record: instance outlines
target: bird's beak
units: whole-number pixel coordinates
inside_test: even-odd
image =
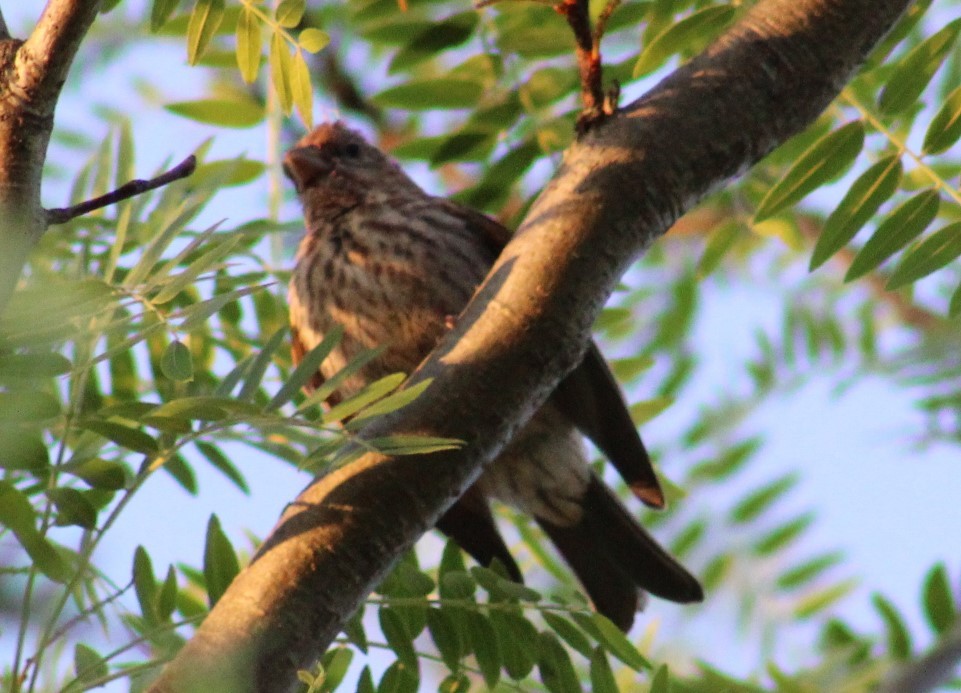
[[[283,170],[285,174],[294,184],[299,194],[314,181],[318,178],[328,174],[332,169],[328,161],[320,153],[316,147],[299,147],[290,150],[283,159]]]

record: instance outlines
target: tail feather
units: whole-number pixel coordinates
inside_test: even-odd
[[[630,628],[639,603],[641,589],[665,599],[681,603],[695,602],[703,600],[703,591],[697,580],[659,545],[636,521],[611,491],[596,477],[592,477],[583,500],[584,515],[580,523],[569,527],[561,527],[542,520],[537,520],[581,581],[598,611],[626,630]]]

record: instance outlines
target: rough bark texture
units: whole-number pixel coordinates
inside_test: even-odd
[[[93,21],[100,6],[100,0],[49,0],[31,36],[25,41],[14,39],[0,33],[0,222],[0,312],[4,308],[22,271],[28,253],[47,227],[47,219],[40,202],[41,175],[54,119],[54,112],[60,92],[80,43]]]
[[[371,589],[471,481],[578,360],[592,322],[627,266],[684,211],[710,190],[744,170],[809,123],[823,110],[906,6],[909,0],[765,0],[706,52],[577,142],[451,334],[414,376],[435,378],[429,390],[412,405],[367,429],[364,434],[413,433],[454,437],[468,442],[461,451],[394,459],[372,454],[313,483],[291,504],[251,565],[242,572],[155,686],[154,691],[228,690],[288,691],[298,668],[306,667],[326,648]]]

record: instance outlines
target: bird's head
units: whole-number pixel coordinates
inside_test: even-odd
[[[337,121],[320,125],[300,140],[284,157],[283,170],[293,183],[308,215],[315,213],[327,214],[347,210],[393,191],[407,192],[419,189],[399,167],[381,151],[367,142],[360,134]]]

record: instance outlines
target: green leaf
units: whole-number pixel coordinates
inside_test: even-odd
[[[926,619],[936,633],[943,634],[948,631],[957,619],[958,615],[957,606],[952,594],[950,582],[944,563],[939,563],[931,568],[924,581],[923,594],[923,600],[924,614]]]
[[[961,314],[961,286],[960,284],[952,295],[949,304],[948,315],[953,318]]]
[[[438,693],[466,693],[470,688],[470,680],[464,673],[452,673],[444,678],[438,686]]]
[[[744,524],[750,522],[761,514],[782,496],[796,485],[798,480],[796,474],[787,474],[755,490],[737,504],[730,513],[730,521],[736,524]]]
[[[473,566],[470,570],[471,575],[481,587],[490,593],[492,598],[499,597],[503,598],[520,599],[531,602],[538,602],[542,596],[537,592],[519,583],[513,581],[499,574],[492,569],[481,566]]]
[[[892,290],[913,282],[942,268],[961,255],[961,222],[955,222],[940,229],[905,253],[903,258],[887,282],[886,288]]]
[[[754,545],[754,551],[759,555],[769,555],[785,547],[799,537],[814,521],[813,513],[807,513],[783,524],[763,535]]]
[[[385,90],[374,96],[372,100],[382,107],[416,111],[423,110],[471,108],[476,105],[483,92],[483,86],[478,82],[469,80],[448,78],[438,78],[411,81]]]
[[[208,523],[205,542],[203,571],[207,590],[209,603],[211,607],[218,601],[240,570],[236,554],[229,540],[224,533],[216,515],[212,514]]]
[[[74,671],[78,681],[85,683],[93,683],[108,676],[109,670],[107,663],[97,651],[90,647],[78,642],[75,646],[73,663],[74,665]]]
[[[152,32],[156,33],[166,22],[179,5],[180,0],[153,0],[151,11],[150,27]]]
[[[856,586],[856,581],[848,580],[805,596],[795,607],[796,618],[803,620],[814,616],[823,611],[850,593]]]
[[[161,371],[166,377],[176,381],[189,381],[193,379],[193,367],[192,356],[189,348],[177,339],[168,344],[161,357],[160,364]]]
[[[219,448],[209,443],[202,441],[195,441],[194,443],[200,453],[217,469],[222,473],[236,486],[245,494],[249,494],[250,490],[243,475],[229,459],[223,454]]]
[[[13,381],[34,378],[42,378],[53,377],[71,372],[72,363],[58,352],[43,353],[16,354],[8,353],[0,354],[0,381]]]
[[[418,693],[419,689],[419,676],[416,669],[401,661],[396,661],[387,668],[378,685],[377,693]]]
[[[0,524],[10,529],[32,560],[37,569],[52,580],[63,583],[70,579],[72,572],[52,544],[36,530],[36,515],[27,496],[6,481],[0,480]]]
[[[894,194],[902,177],[903,169],[899,155],[893,155],[879,161],[862,174],[853,184],[840,203],[827,220],[813,253],[809,268],[810,272],[821,265],[849,242],[866,222],[872,217],[882,204]]]
[[[418,658],[413,646],[412,638],[402,618],[394,608],[382,606],[379,610],[379,623],[388,645],[400,661],[410,668],[416,670],[418,665]]]
[[[680,52],[699,52],[725,27],[734,19],[735,7],[721,5],[707,8],[697,11],[670,26],[648,42],[634,66],[633,77],[637,78],[659,67],[669,57]]]
[[[333,407],[323,415],[323,422],[327,424],[341,421],[351,416],[373,402],[380,399],[395,389],[406,379],[406,375],[402,373],[395,373],[383,377],[366,386],[362,390]]]
[[[470,38],[478,22],[479,16],[476,11],[467,11],[450,16],[429,25],[421,31],[412,36],[401,49],[396,52],[388,67],[388,74],[395,74],[424,60],[435,57],[439,52],[462,44]]]
[[[271,81],[280,104],[285,115],[290,115],[293,106],[292,73],[291,55],[280,33],[274,33],[271,38],[269,58]]]
[[[674,397],[668,396],[661,396],[637,402],[629,406],[629,410],[631,417],[635,425],[639,426],[654,418],[671,406],[674,402]]]
[[[543,632],[539,636],[538,655],[538,665],[541,680],[551,693],[580,693],[582,689],[570,658],[567,652],[553,633]]]
[[[523,103],[528,104],[536,109],[546,106],[562,98],[573,91],[578,85],[576,72],[568,68],[548,67],[534,71],[520,89],[519,94]]]
[[[628,666],[637,671],[652,668],[649,663],[638,651],[621,630],[603,615],[596,613],[589,618],[596,630],[599,642],[612,654]],[[582,619],[575,617],[575,621],[580,623]]]
[[[243,288],[215,296],[210,299],[190,306],[179,311],[179,317],[184,318],[182,322],[177,326],[178,330],[185,332],[191,331],[199,327],[214,314],[218,312],[227,305],[245,296],[254,294],[264,290],[267,286],[260,285]]]
[[[544,57],[573,54],[574,42],[570,31],[553,13],[541,7],[532,7],[501,14],[496,18],[499,31],[497,38],[497,48],[506,53],[515,53],[526,58]]]
[[[661,664],[663,665],[659,666],[652,679],[650,693],[670,693],[670,675],[667,665]]]
[[[443,573],[439,582],[441,596],[446,599],[473,599],[475,591],[477,586],[475,581],[468,572],[461,570],[448,570]]]
[[[251,400],[260,387],[267,369],[272,362],[275,352],[283,341],[288,331],[286,326],[277,330],[268,340],[260,352],[247,370],[243,385],[238,395],[239,400]]]
[[[592,693],[618,693],[619,689],[615,677],[602,647],[595,647],[590,656],[590,676]]]
[[[370,445],[385,454],[394,455],[402,455],[425,454],[447,450],[457,449],[463,446],[463,441],[447,438],[425,436],[414,434],[397,434],[390,436],[372,438],[367,441]]]
[[[262,174],[267,167],[263,162],[242,157],[238,158],[206,162],[198,166],[191,179],[200,184],[206,184],[209,180],[211,185],[218,187],[226,187],[243,185],[254,180]],[[236,240],[241,243],[245,240],[241,237]],[[175,264],[180,264],[180,260]]]
[[[104,437],[122,447],[137,452],[149,455],[157,452],[159,448],[156,440],[151,436],[136,428],[111,421],[96,419],[89,419],[82,423],[82,427]]]
[[[698,264],[697,271],[697,279],[704,279],[714,272],[724,258],[742,236],[742,226],[735,220],[719,225],[710,235],[707,244]]]
[[[754,222],[757,223],[796,203],[811,192],[841,175],[851,166],[863,147],[865,134],[862,121],[853,121],[844,125],[815,142],[788,171],[779,182],[772,187],[761,201],[755,214]]]
[[[797,588],[815,579],[827,570],[841,562],[844,557],[839,553],[829,553],[817,557],[792,568],[781,575],[777,581],[777,587],[787,590]]]
[[[259,124],[263,121],[265,113],[262,105],[250,99],[232,98],[234,99],[204,99],[193,101],[176,102],[163,106],[167,110],[176,114],[196,121],[225,127],[246,128]]]
[[[188,61],[189,65],[195,65],[203,55],[222,22],[224,14],[224,0],[198,0],[191,14],[188,26],[187,35]]]
[[[524,679],[533,668],[537,659],[539,637],[536,628],[524,617],[516,614],[500,611],[492,611],[489,615],[489,621],[496,634],[497,650],[509,675],[516,680]],[[472,629],[472,643],[476,656],[478,652]]]
[[[27,470],[37,473],[47,468],[50,463],[48,450],[39,433],[4,427],[0,431],[0,469],[13,470]]]
[[[356,693],[376,693],[375,685],[373,681],[373,677],[368,666],[365,666],[362,670],[358,678],[358,682],[356,690]]]
[[[349,643],[356,646],[364,654],[368,654],[368,642],[363,622],[364,610],[362,606],[354,615],[350,617],[344,627],[343,631]]]
[[[961,28],[961,20],[955,20],[946,25],[943,29],[918,45],[899,61],[881,93],[878,103],[880,109],[883,113],[892,114],[914,106],[918,101],[922,93],[950,52]]]
[[[308,130],[313,127],[312,107],[313,103],[313,95],[309,69],[302,52],[298,50],[294,54],[291,72],[291,82],[292,98],[303,121]]]
[[[158,615],[156,611],[156,602],[158,590],[151,560],[143,546],[138,546],[135,552],[133,567],[133,582],[136,595],[144,620],[149,624],[155,624],[159,622]]]
[[[226,238],[222,236],[210,244],[209,248],[193,261],[179,274],[169,277],[164,276],[173,269],[168,264],[147,280],[151,282],[162,281],[161,289],[153,296],[153,302],[159,306],[168,302],[193,285],[198,277],[207,272],[211,272],[220,268],[221,261],[232,252],[243,239],[238,235]]]
[[[298,35],[298,44],[302,49],[312,53],[317,53],[330,43],[330,38],[328,34],[320,29],[312,28],[306,28]]]
[[[305,0],[282,0],[276,10],[275,17],[278,23],[285,28],[294,28],[301,22],[306,8],[306,4]]]
[[[163,621],[168,621],[176,606],[178,592],[177,587],[176,573],[173,566],[169,566],[168,571],[163,584],[156,598],[156,607],[159,618]]]
[[[97,511],[87,497],[78,490],[65,487],[47,489],[45,494],[54,504],[57,511],[56,525],[65,526],[77,526],[90,530],[96,528]]]
[[[496,687],[500,677],[501,661],[501,653],[498,643],[498,635],[490,620],[477,611],[469,610],[464,615],[464,619],[471,646],[487,687],[492,690]],[[532,661],[527,671],[534,665]],[[511,671],[510,666],[507,671]]]
[[[0,421],[23,422],[32,422],[43,421],[55,418],[60,414],[60,404],[58,400],[46,392],[38,391],[17,390],[19,391],[6,392],[0,391]]]
[[[416,399],[430,386],[432,379],[426,379],[418,383],[393,393],[365,408],[352,420],[352,424],[398,410]]]
[[[262,47],[262,27],[260,19],[249,6],[242,6],[236,30],[236,47],[235,52],[238,67],[243,80],[249,84],[256,80],[260,67]]]
[[[873,270],[923,232],[936,216],[940,205],[940,198],[937,189],[929,189],[919,193],[902,204],[883,222],[854,258],[844,278],[845,283],[854,280]]]
[[[569,620],[545,610],[542,615],[547,625],[572,648],[587,657],[591,659],[593,650],[589,641],[582,631]]]
[[[444,610],[430,607],[427,611],[427,626],[431,637],[446,666],[452,671],[457,671],[460,665],[460,661],[464,654],[464,648],[460,638],[459,631],[451,616]]]
[[[887,649],[891,656],[898,660],[906,660],[911,656],[912,648],[910,633],[903,619],[894,605],[881,594],[876,593],[872,597],[872,602],[884,622],[887,639]]]
[[[333,692],[340,685],[347,673],[353,658],[353,650],[346,647],[338,647],[326,652],[322,660],[325,674],[323,683],[319,690],[323,693]]]
[[[930,123],[924,139],[923,150],[926,154],[935,154],[943,152],[956,143],[961,136],[961,87],[957,87],[946,97],[941,107]]]
[[[339,388],[341,384],[364,367],[368,363],[383,354],[383,347],[378,347],[360,353],[351,360],[346,366],[329,378],[325,379],[322,385],[313,392],[300,406],[300,410],[323,402]]]

